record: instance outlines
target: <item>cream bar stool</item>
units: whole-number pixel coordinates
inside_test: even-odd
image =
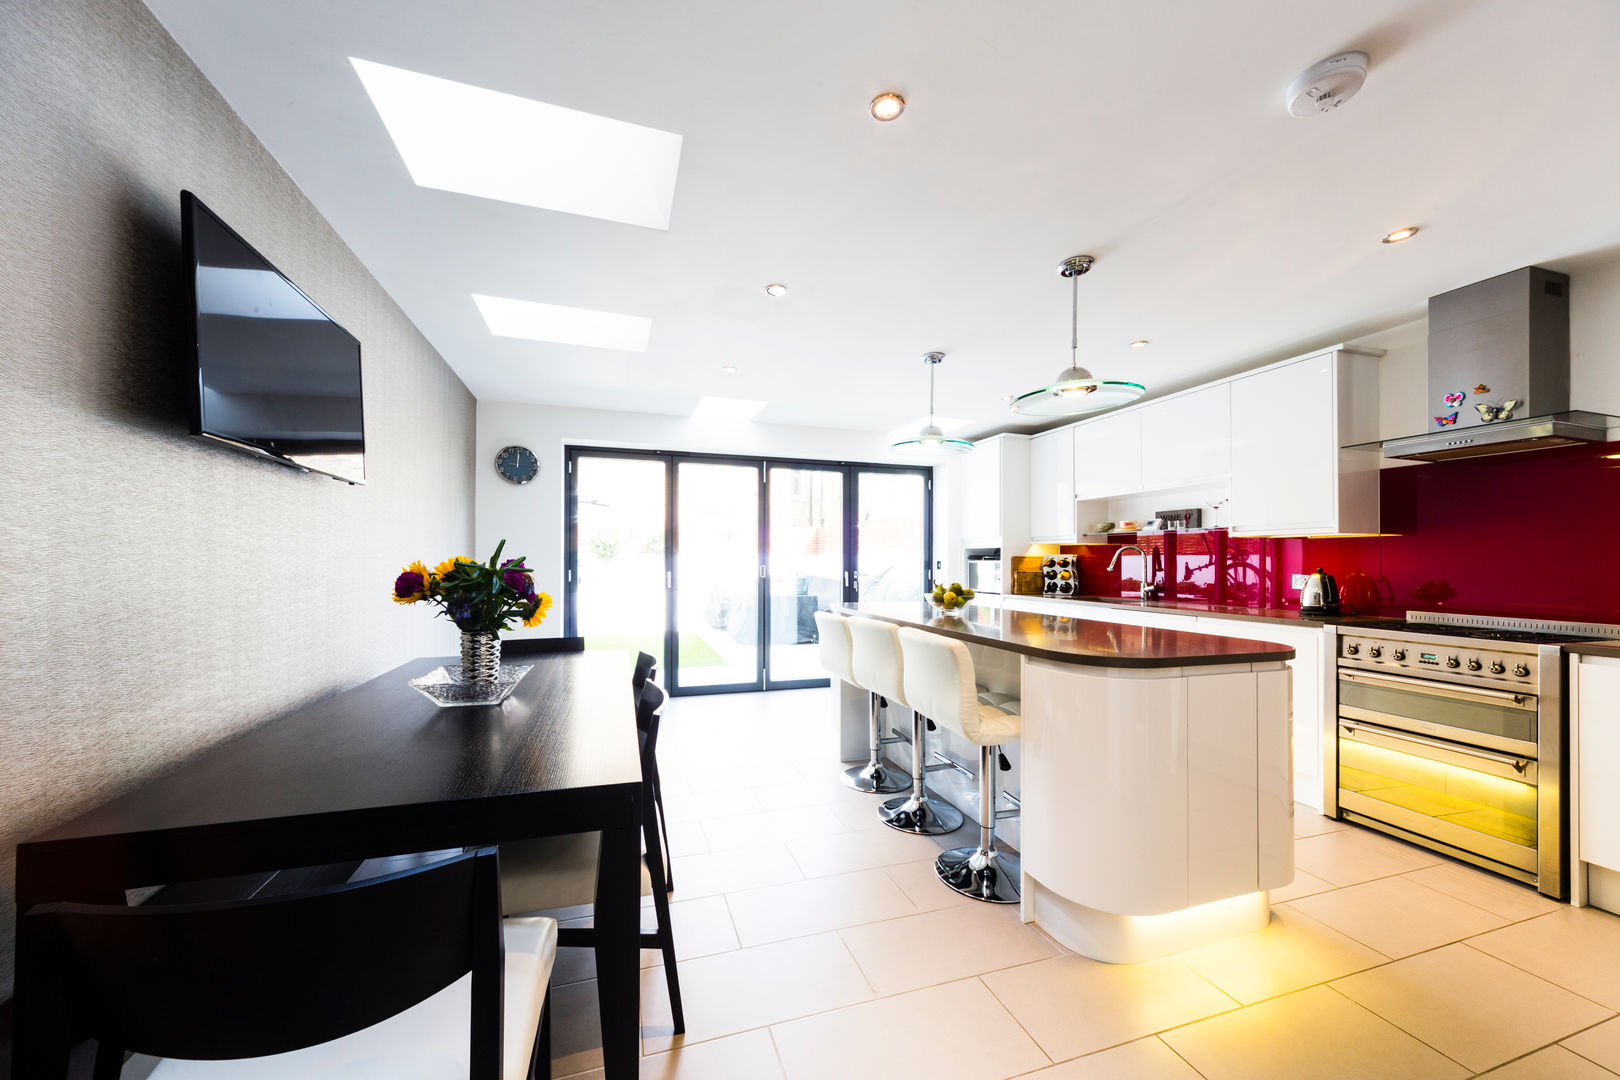
[[[942,800],[930,799],[926,792],[925,777],[931,766],[926,765],[926,712],[911,705],[906,694],[898,628],[892,624],[869,618],[855,617],[848,620],[852,646],[852,669],[859,685],[873,691],[890,701],[914,709],[912,748],[911,793],[885,802],[879,808],[879,819],[896,830],[931,835],[951,832],[960,827],[964,819],[959,810]]]
[[[996,852],[994,828],[998,815],[996,778],[1001,759],[1000,745],[1021,735],[1020,703],[1009,696],[988,694],[978,689],[972,657],[964,643],[941,635],[903,627],[898,632],[904,666],[904,688],[913,708],[980,747],[979,778],[980,784],[979,845],[948,850],[936,859],[936,872],[940,879],[959,893],[993,903],[1019,902],[1020,869],[1017,857]]]
[[[863,792],[888,794],[904,790],[910,781],[905,775],[882,761],[882,748],[885,744],[904,740],[883,737],[881,733],[880,698],[876,692],[870,692],[870,757],[867,765],[852,767],[844,772],[843,779],[848,786]],[[854,676],[851,665],[852,649],[848,618],[831,612],[817,611],[814,615],[818,633],[819,660],[835,681],[841,679],[861,689],[866,689]]]

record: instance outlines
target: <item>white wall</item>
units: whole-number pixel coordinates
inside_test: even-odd
[[[495,401],[479,401],[477,419],[476,468],[475,555],[486,557],[499,541],[506,538],[510,555],[525,555],[536,570],[537,587],[554,595],[559,605],[536,633],[542,637],[562,634],[564,445],[588,445],[666,451],[691,451],[894,464],[886,436],[881,433],[754,423],[731,425],[700,424],[687,417],[570,408]],[[528,485],[513,485],[496,474],[493,462],[501,447],[515,444],[527,446],[539,457],[539,476]]]

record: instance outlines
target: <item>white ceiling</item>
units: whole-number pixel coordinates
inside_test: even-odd
[[[1054,270],[1068,254],[1093,253],[1098,265],[1081,283],[1082,358],[1100,377],[1137,379],[1156,393],[1420,316],[1426,296],[1529,263],[1543,263],[1620,243],[1620,120],[1609,85],[1620,40],[1620,4],[1610,0],[1360,0],[1352,4],[1302,4],[1294,0],[1026,0],[1020,3],[824,0],[815,3],[481,0],[279,0],[275,3],[147,0],[162,21],[478,397],[687,414],[702,394],[768,400],[760,421],[888,431],[927,408],[923,351],[943,349],[937,409],[983,430],[1010,426],[1001,395],[1035,388],[1068,363],[1069,286]],[[349,61],[354,56],[679,134],[684,140],[668,232],[416,187]],[[492,337],[473,293],[651,317],[648,351],[630,353]],[[1287,83],[1314,60],[1351,47],[1371,54],[1371,73],[1361,94],[1329,117],[1293,119],[1281,101]],[[909,99],[902,119],[879,125],[866,112],[871,96],[892,87]],[[1413,223],[1424,231],[1406,245],[1379,245],[1383,233]],[[779,300],[762,291],[773,280],[791,287]]]

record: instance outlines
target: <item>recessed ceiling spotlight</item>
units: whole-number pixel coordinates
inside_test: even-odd
[[[736,375],[738,368],[734,365],[727,364],[720,367],[721,373],[727,375]]]
[[[906,103],[904,98],[896,92],[888,91],[877,95],[872,101],[870,106],[871,114],[875,120],[885,122],[892,121],[900,116],[904,110]]]
[[[785,295],[788,290],[786,285],[781,283],[771,283],[764,287],[768,295],[775,297],[779,297]]]
[[[1136,349],[1145,348],[1149,343],[1149,339],[1138,339],[1130,342],[1129,347]]]
[[[1404,241],[1417,234],[1421,229],[1416,226],[1409,226],[1390,232],[1383,237],[1381,242],[1385,244],[1392,244]]]

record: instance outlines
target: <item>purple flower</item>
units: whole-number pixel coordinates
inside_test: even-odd
[[[463,599],[452,602],[447,606],[447,610],[452,620],[458,625],[472,616],[472,605],[470,601]]]
[[[526,589],[531,587],[531,580],[526,572],[520,566],[504,570],[503,580],[506,585],[511,588],[521,596],[526,594]]]
[[[401,573],[397,578],[394,588],[394,595],[399,599],[415,598],[421,596],[424,591],[425,583],[423,576],[419,573],[411,571]]]

